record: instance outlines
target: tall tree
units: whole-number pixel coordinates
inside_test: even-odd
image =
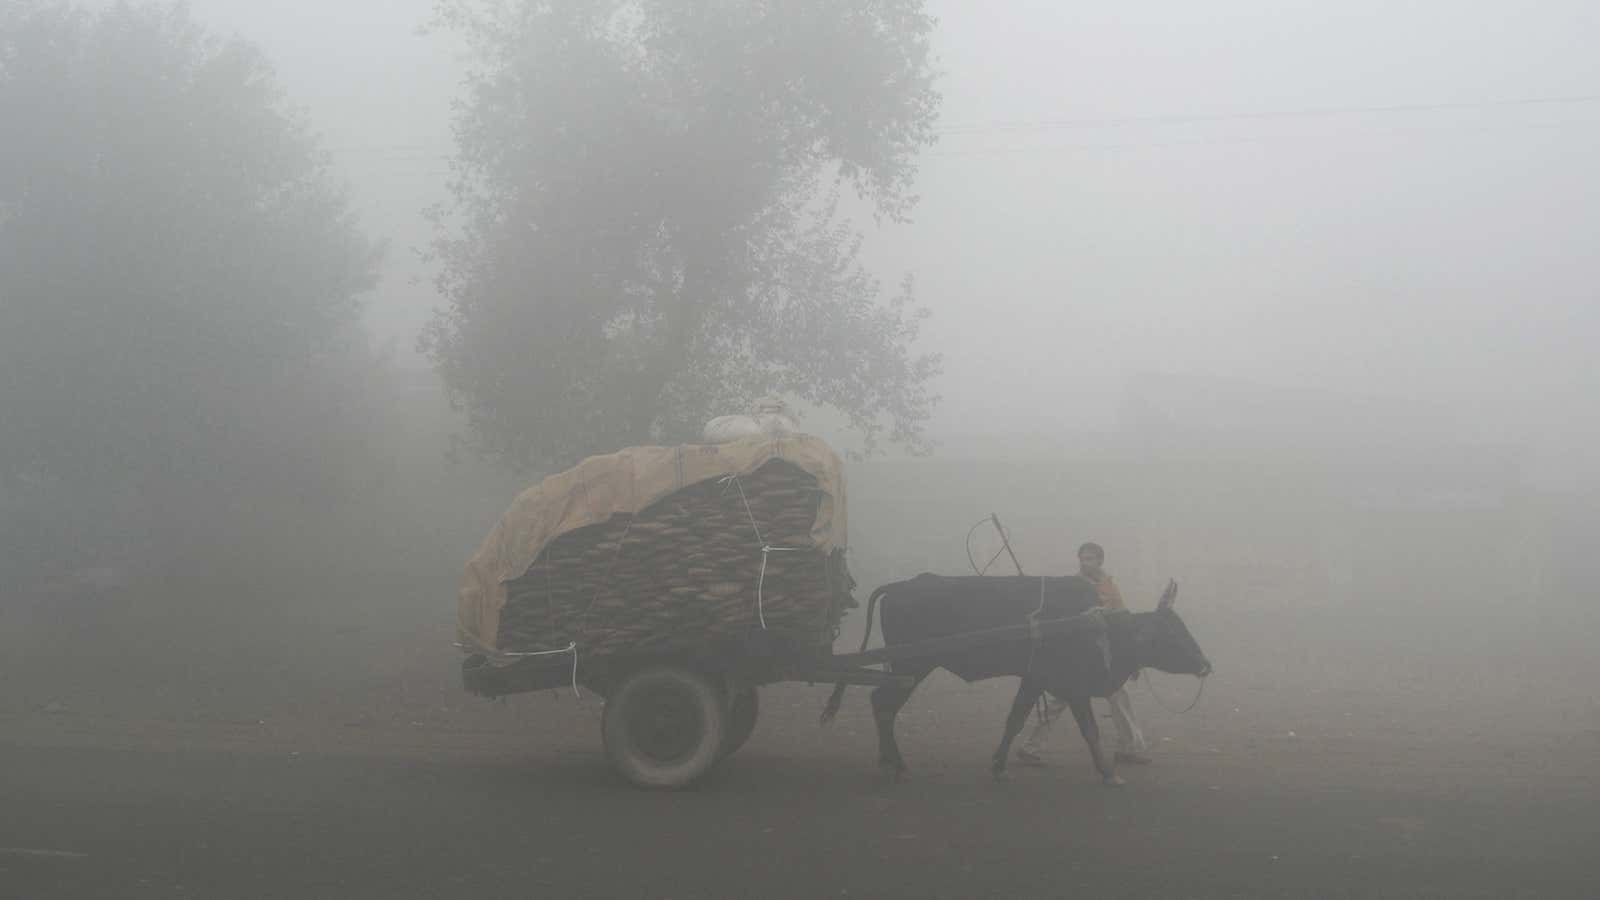
[[[248,43],[210,39],[179,6],[118,4],[94,14],[62,4],[16,0],[0,12],[0,358],[0,503],[46,491],[52,510],[78,509],[77,523],[92,532],[152,535],[170,523],[174,541],[219,528],[226,515],[250,515],[240,491],[254,489],[257,500],[288,487],[320,492],[344,441],[342,427],[358,407],[366,350],[357,299],[375,283],[378,249],[362,235],[301,114],[288,105],[266,60]]]
[[[902,221],[912,207],[916,152],[933,141],[937,101],[927,46],[933,23],[918,0],[441,0],[440,20],[467,38],[479,62],[456,113],[453,201],[438,211],[439,290],[446,301],[420,339],[469,422],[469,444],[516,466],[546,466],[622,445],[692,438],[705,418],[773,392],[844,413],[870,450],[881,438],[922,450],[939,360],[913,348],[924,311],[915,305],[909,279],[888,297],[859,261],[860,235],[839,213],[841,192],[852,189],[881,217]]]

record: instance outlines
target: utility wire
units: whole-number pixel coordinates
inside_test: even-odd
[[[1390,115],[1433,112],[1600,103],[1600,94],[1463,102],[1344,106],[1207,114],[1174,114],[1000,121],[951,126],[936,130],[940,135],[957,137],[1156,124],[1185,124],[1317,118],[1351,115],[1380,114]],[[1267,136],[1087,144],[1024,146],[931,151],[927,157],[944,157],[1066,153],[1079,151],[1148,149],[1313,140],[1326,141],[1439,133],[1486,133],[1557,127],[1585,123],[1572,121],[1553,123],[1536,123],[1476,129],[1423,129],[1356,132],[1323,137]],[[427,163],[451,160],[454,154],[424,152],[443,145],[437,143],[405,142],[389,144],[359,145],[326,148],[329,153],[344,156],[363,156],[371,163]],[[429,169],[422,171],[399,171],[394,174],[448,175],[447,170]]]
[[[1052,155],[1229,146],[1315,143],[1329,146],[1373,140],[1445,138],[1571,129],[1600,124],[1600,120],[1571,120],[1496,127],[1364,130],[1331,135],[1297,135],[1243,136],[1173,140],[1051,144],[930,151],[923,156],[928,159],[1022,155]],[[451,170],[436,168],[401,168],[381,170],[387,175],[398,177],[434,177],[454,174]]]
[[[1110,127],[1146,124],[1178,124],[1322,117],[1344,115],[1409,113],[1570,104],[1600,103],[1600,94],[1566,96],[1523,98],[1487,101],[1320,107],[1229,113],[1195,114],[1169,114],[1076,118],[1049,118],[1033,120],[1002,120],[986,123],[957,124],[938,129],[940,134],[958,135],[1066,128]]]
[[[1178,124],[1325,117],[1343,115],[1410,113],[1554,105],[1600,103],[1600,94],[1516,98],[1484,101],[1316,107],[1227,113],[1163,114],[1074,118],[1044,118],[1028,120],[997,120],[992,122],[956,124],[936,129],[939,134],[962,135],[1073,128],[1111,127],[1145,124]],[[411,159],[449,159],[450,153],[425,153],[431,149],[447,146],[447,142],[398,142],[386,144],[336,146],[327,148],[328,152],[339,154],[412,154]]]
[[[1324,135],[1267,135],[1147,141],[1057,144],[979,148],[963,150],[931,151],[925,155],[929,158],[947,158],[1037,154],[1049,155],[1062,153],[1150,149],[1167,149],[1187,147],[1287,143],[1317,143],[1329,145],[1371,139],[1499,134],[1543,130],[1557,130],[1590,125],[1600,125],[1600,120],[1570,120],[1558,122],[1528,123],[1512,126],[1367,130]]]

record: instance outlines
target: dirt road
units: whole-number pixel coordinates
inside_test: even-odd
[[[1075,732],[1060,730],[1048,769],[1017,769],[1010,784],[994,784],[985,767],[1013,683],[968,684],[937,674],[906,709],[901,734],[913,777],[900,785],[879,782],[864,692],[854,692],[832,729],[815,725],[826,687],[768,688],[755,739],[698,790],[665,795],[634,791],[610,773],[598,751],[596,702],[551,693],[489,704],[463,696],[452,679],[450,653],[419,632],[404,666],[366,670],[333,691],[285,677],[265,685],[188,680],[184,691],[158,679],[43,677],[34,665],[0,691],[0,897],[408,898],[413,897],[1444,897],[1593,897],[1600,872],[1600,714],[1573,659],[1542,657],[1538,665],[1458,652],[1422,656],[1361,634],[1332,636],[1303,622],[1197,628],[1219,670],[1197,711],[1181,717],[1160,709],[1187,704],[1194,681],[1169,677],[1135,688],[1135,704],[1156,747],[1156,765],[1127,771],[1125,788],[1101,787]]]

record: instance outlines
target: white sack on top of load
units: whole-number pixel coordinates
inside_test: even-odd
[[[782,436],[798,434],[799,428],[787,404],[781,399],[769,397],[757,402],[750,414],[721,416],[711,419],[703,428],[702,441],[708,444],[723,444],[755,436]]]

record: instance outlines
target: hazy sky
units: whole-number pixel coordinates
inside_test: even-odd
[[[1533,442],[1545,467],[1570,468],[1588,460],[1600,385],[1589,361],[1600,332],[1600,259],[1591,246],[1600,226],[1600,5],[1589,2],[1205,2],[1083,3],[1058,0],[938,1],[945,135],[924,161],[915,223],[871,234],[869,258],[888,283],[912,270],[934,315],[925,343],[948,358],[935,431],[1111,428],[1125,376],[1150,371],[1242,378],[1265,383],[1395,395],[1453,412],[1469,437]],[[461,70],[448,36],[418,34],[433,5],[427,0],[191,0],[199,21],[262,44],[333,150],[371,229],[393,240],[388,277],[373,306],[374,331],[408,347],[434,300],[411,250],[427,239],[419,209],[442,196],[450,102]],[[1305,115],[1309,111],[1398,106],[1403,110]],[[1585,97],[1591,101],[1512,104],[1504,101]]]

